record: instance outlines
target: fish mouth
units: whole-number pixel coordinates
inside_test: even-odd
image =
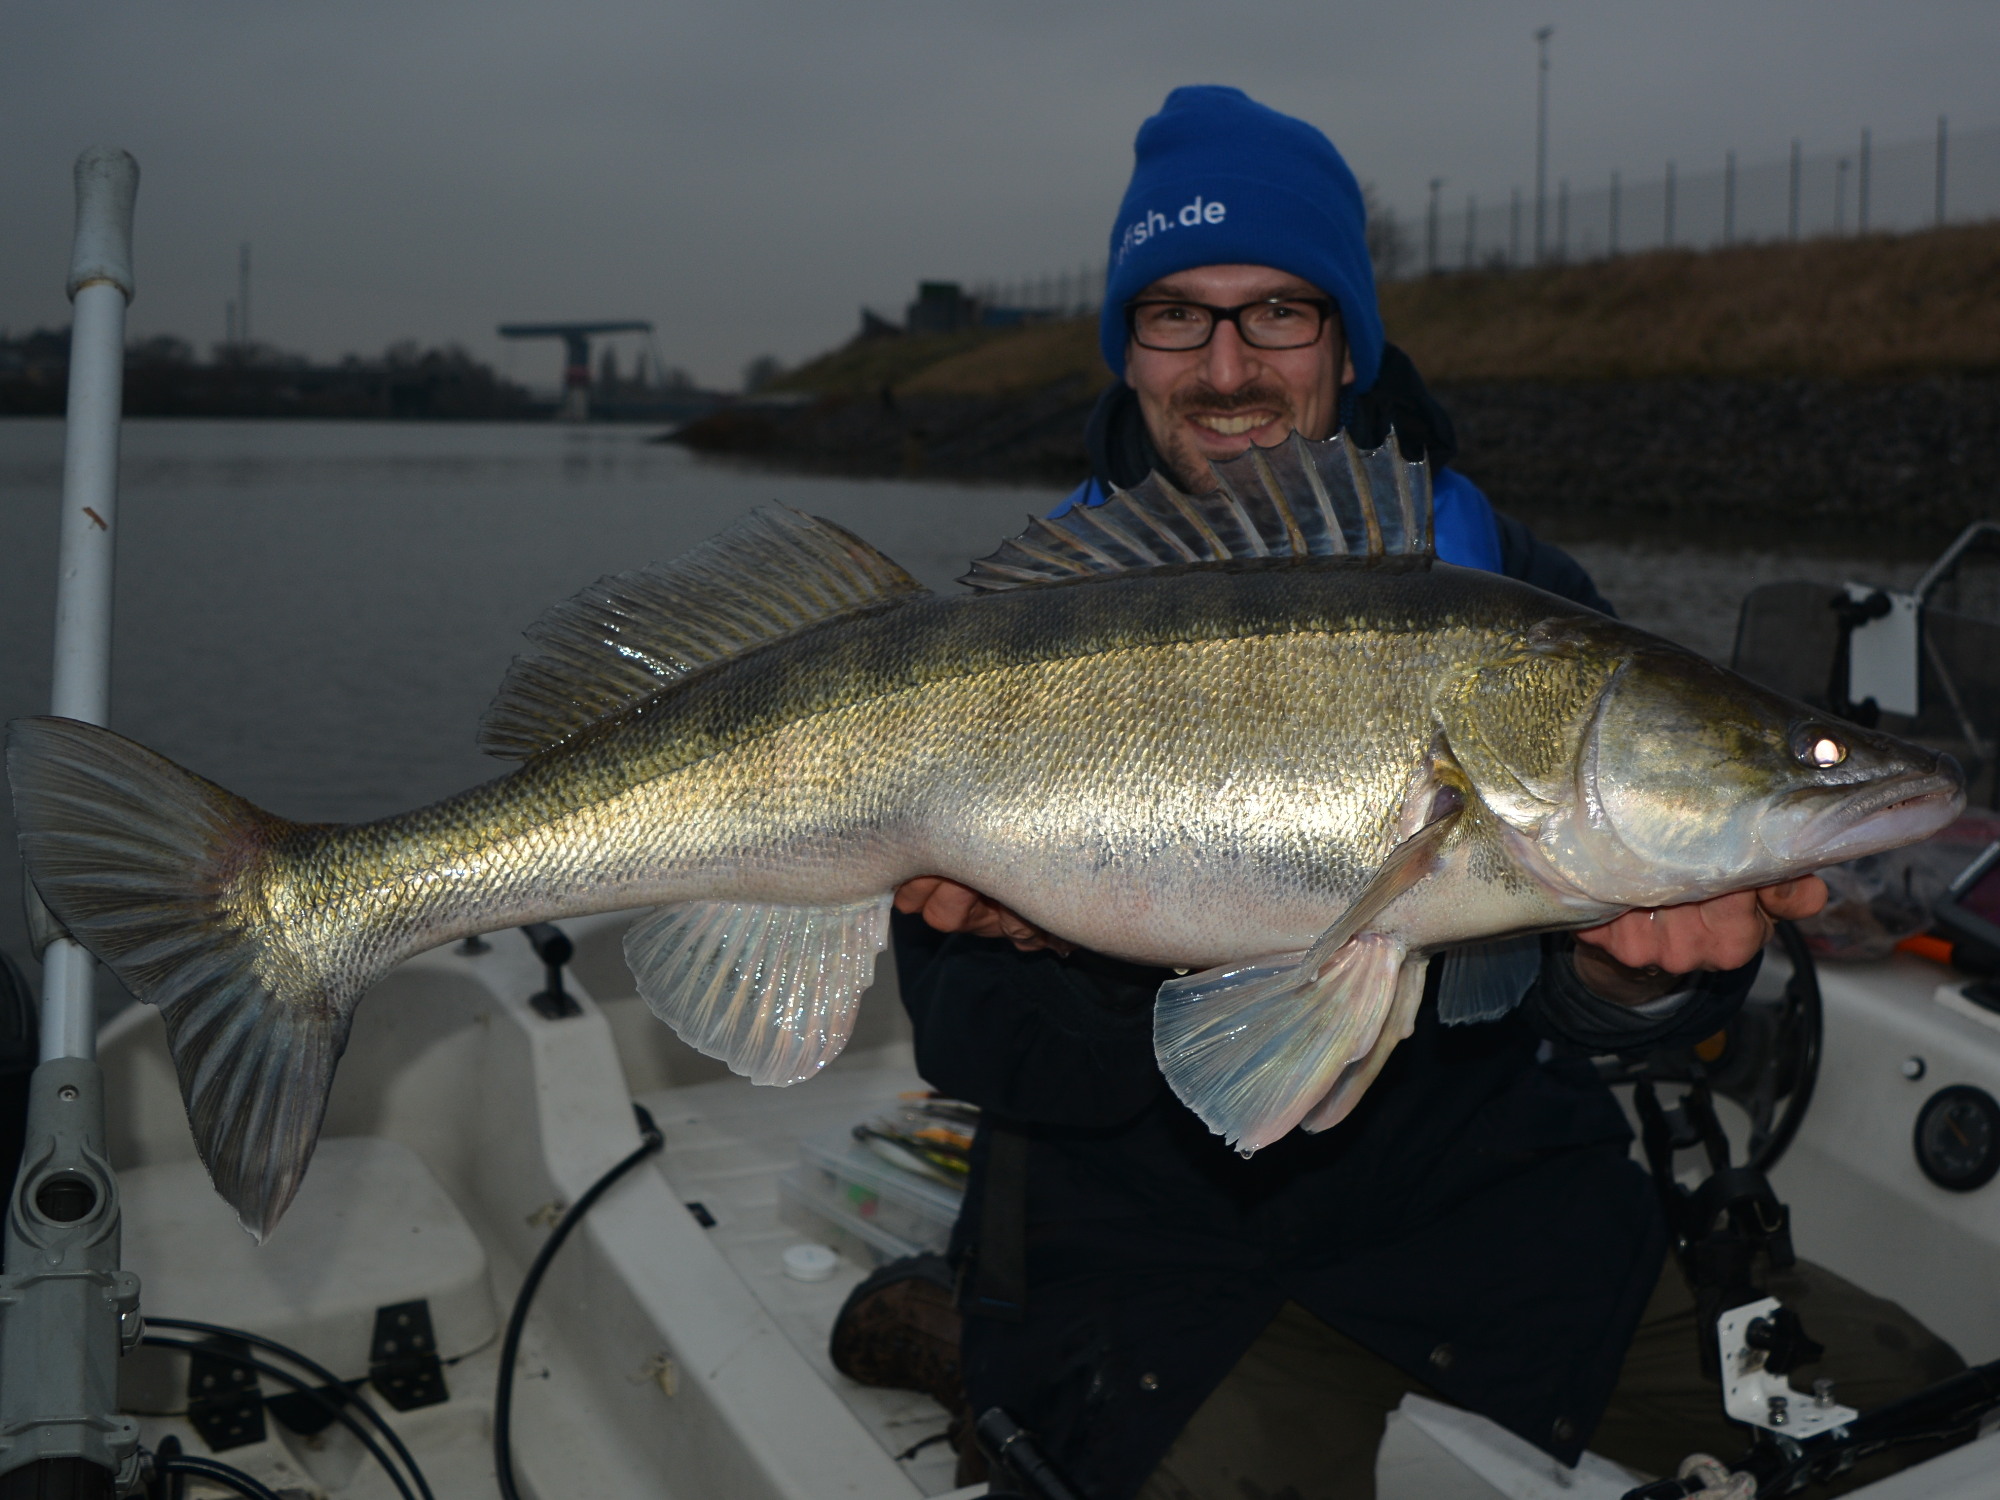
[[[1787,857],[1813,860],[1822,865],[1836,863],[1916,842],[1948,825],[1964,807],[1964,774],[1949,756],[1941,756],[1936,772],[1890,782],[1849,798],[1805,821],[1779,851]]]

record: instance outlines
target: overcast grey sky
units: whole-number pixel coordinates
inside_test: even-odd
[[[1416,214],[1431,175],[1494,196],[1533,181],[1534,27],[1555,24],[1551,170],[1581,181],[1656,173],[1669,155],[1692,171],[1735,147],[1747,162],[1849,145],[1866,124],[1880,143],[1927,136],[1941,110],[1962,130],[2000,124],[2000,5],[1986,0],[1406,0],[1391,4],[1208,0],[888,0],[643,3],[639,0],[355,0],[309,5],[257,0],[18,0],[0,13],[0,328],[63,323],[72,158],[91,142],[123,144],[142,162],[134,334],[179,333],[204,348],[221,337],[239,240],[254,242],[257,338],[317,356],[378,351],[396,338],[460,342],[539,384],[556,376],[554,346],[502,350],[496,322],[581,317],[651,317],[662,358],[726,385],[760,352],[795,362],[846,337],[862,303],[897,311],[919,277],[1022,277],[1100,259],[1138,123],[1179,82],[1228,82],[1320,125],[1394,206]]]

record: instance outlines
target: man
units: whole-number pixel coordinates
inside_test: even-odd
[[[1369,1496],[1385,1414],[1414,1389],[1481,1411],[1569,1463],[1590,1443],[1659,1472],[1695,1446],[1741,1447],[1697,1373],[1690,1300],[1665,1262],[1666,1235],[1652,1187],[1628,1158],[1629,1131],[1584,1054],[1692,1042],[1717,1030],[1745,996],[1773,919],[1816,912],[1826,893],[1816,878],[1665,910],[1632,912],[1595,931],[1545,939],[1543,966],[1517,1013],[1497,1023],[1446,1029],[1431,1002],[1353,1116],[1322,1136],[1293,1135],[1243,1161],[1170,1094],[1151,1055],[1150,1003],[1165,974],[1071,949],[965,887],[926,877],[900,891],[894,937],[921,1070],[931,1084],[986,1111],[958,1235],[966,1390],[975,1413],[998,1404],[1036,1433],[1073,1482],[1095,1497]],[[1431,458],[1440,554],[1448,561],[1505,572],[1594,607],[1607,608],[1577,564],[1502,516],[1454,468],[1451,428],[1404,356],[1383,344],[1356,181],[1324,135],[1225,88],[1180,88],[1138,135],[1136,169],[1114,232],[1102,327],[1104,357],[1123,378],[1094,415],[1088,437],[1096,474],[1065,504],[1093,504],[1156,467],[1193,491],[1213,487],[1212,463],[1299,432],[1379,443],[1392,425],[1406,452]],[[1912,1385],[1949,1371],[1950,1352],[1927,1341]]]

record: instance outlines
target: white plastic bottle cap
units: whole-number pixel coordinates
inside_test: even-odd
[[[787,1248],[782,1255],[784,1273],[789,1277],[804,1282],[817,1282],[829,1279],[838,1265],[838,1257],[830,1247],[814,1243],[802,1243]]]

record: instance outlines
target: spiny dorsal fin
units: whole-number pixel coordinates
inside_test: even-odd
[[[1295,432],[1276,446],[1252,449],[1215,467],[1219,486],[1202,496],[1189,497],[1156,472],[1131,491],[1118,491],[1100,507],[1075,506],[1058,517],[1035,520],[1027,531],[976,563],[960,581],[981,590],[1001,590],[1086,576],[1237,559],[1309,556],[1430,556],[1433,549],[1430,481],[1427,463],[1403,460],[1392,433],[1378,449],[1361,451],[1342,433],[1323,441],[1308,441]]]
[[[585,727],[650,696],[687,673],[837,616],[926,591],[914,578],[866,543],[833,523],[776,505],[761,508],[740,523],[672,561],[606,577],[550,610],[524,633],[539,649],[516,657],[479,729],[480,748],[497,756],[520,759],[539,753]]]

